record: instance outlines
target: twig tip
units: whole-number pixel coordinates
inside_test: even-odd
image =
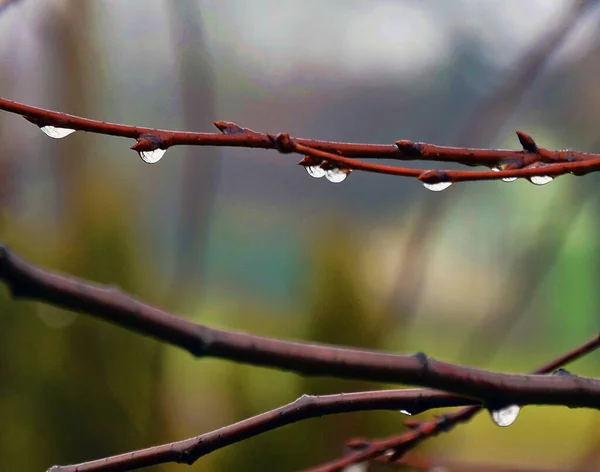
[[[516,133],[521,144],[525,152],[533,153],[538,152],[538,147],[533,138],[528,134],[522,131],[517,130]]]

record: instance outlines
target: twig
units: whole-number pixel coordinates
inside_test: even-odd
[[[436,467],[446,472],[565,472],[564,469],[560,469],[536,468],[524,466],[497,464],[474,463],[461,461],[450,460],[438,457],[433,457],[411,454],[407,454],[393,464],[395,465],[408,466],[412,468],[428,472],[428,471],[437,470]],[[590,471],[593,469],[585,469],[580,472]]]
[[[118,455],[98,460],[67,466],[53,466],[51,472],[109,472],[134,470],[143,467],[171,462],[180,462],[191,464],[200,458],[216,450],[266,432],[306,419],[335,414],[371,410],[396,410],[400,409],[419,410],[468,404],[473,401],[436,391],[408,389],[406,390],[391,390],[317,396],[304,395],[295,401],[281,407],[205,434],[184,440]]]
[[[423,353],[411,355],[398,355],[375,351],[344,348],[320,344],[301,343],[212,328],[194,323],[131,298],[114,288],[110,288],[57,274],[37,267],[14,255],[5,246],[0,246],[0,279],[8,285],[14,297],[36,299],[64,308],[88,314],[184,349],[198,357],[214,357],[254,365],[281,369],[307,375],[408,384],[432,388],[478,400],[487,405],[502,406],[513,404],[540,404],[579,407],[600,408],[600,380],[580,377],[574,375],[553,377],[497,373],[450,364],[430,358]]]
[[[405,452],[412,449],[425,439],[450,430],[458,424],[469,420],[482,409],[478,406],[472,406],[444,415],[440,418],[420,423],[409,423],[410,430],[395,436],[379,440],[370,441],[358,440],[351,441],[350,445],[360,449],[355,455],[339,458],[326,464],[310,469],[304,472],[333,472],[341,470],[349,465],[364,462],[375,459],[389,453],[388,460],[397,460]],[[577,360],[592,352],[600,347],[600,335],[575,349],[535,370],[533,374],[546,374]]]
[[[343,143],[296,138],[292,139],[286,134],[275,135],[256,132],[228,122],[214,122],[221,133],[196,133],[148,128],[102,122],[48,110],[0,98],[0,109],[20,115],[40,127],[50,126],[71,130],[80,130],[99,134],[133,138],[138,141],[131,148],[142,155],[150,152],[161,151],[146,162],[157,162],[168,148],[179,145],[223,146],[253,148],[276,149],[284,153],[303,153],[311,156],[313,160],[304,160],[299,164],[309,167],[336,164],[345,169],[417,178],[429,186],[436,184],[478,180],[494,180],[518,178],[553,177],[569,173],[583,175],[600,169],[600,154],[577,152],[572,150],[552,151],[540,148],[530,136],[523,132],[517,132],[523,151],[447,147],[401,140],[392,145],[376,145]],[[495,169],[490,171],[467,171],[412,169],[361,162],[353,159],[358,157],[447,162],[454,162],[470,166],[482,165]],[[538,180],[533,183],[548,183],[548,179]]]
[[[327,415],[369,410],[404,410],[416,413],[435,408],[455,406],[469,404],[470,400],[450,395],[440,391],[407,389],[317,396],[304,395],[292,403],[234,424],[193,438],[118,455],[98,460],[67,466],[53,466],[51,472],[105,472],[128,471],[148,466],[171,462],[181,462],[192,464],[201,457],[221,448],[268,431],[306,419]],[[550,371],[577,359],[597,348],[600,343],[600,336],[545,366],[544,371]],[[451,420],[443,419],[431,423],[436,427]],[[389,451],[391,447],[386,447],[383,452]]]

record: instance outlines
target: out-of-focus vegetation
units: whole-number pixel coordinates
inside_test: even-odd
[[[525,372],[592,336],[597,331],[598,203],[594,190],[598,176],[563,177],[542,188],[527,183],[473,183],[432,196],[415,181],[355,173],[339,186],[310,179],[291,157],[260,150],[170,149],[159,165],[145,166],[122,139],[78,133],[61,141],[51,140],[20,118],[2,113],[0,117],[1,240],[38,264],[108,284],[201,323],[272,336],[406,352],[423,351],[439,359],[512,372]],[[0,95],[103,120],[168,128],[209,129],[208,120],[227,119],[255,129],[333,140],[391,142],[402,138],[446,144],[452,142],[471,111],[509,77],[516,57],[506,55],[502,43],[524,53],[532,40],[561,20],[562,10],[530,1],[532,38],[511,39],[511,20],[490,14],[472,2],[429,3],[371,1],[341,2],[245,2],[146,2],[21,0],[0,15]],[[31,302],[14,302],[2,287],[0,325],[0,470],[40,471],[55,463],[73,463],[196,435],[284,404],[302,395],[385,387],[371,384],[314,379],[210,359],[194,360],[187,354],[98,321]],[[527,129],[543,147],[598,151],[597,125],[600,101],[595,76],[600,64],[600,43],[585,34],[597,25],[598,12],[592,9],[526,92],[523,101],[489,145],[517,146],[512,129]],[[483,414],[467,426],[423,444],[422,450],[475,460],[550,465],[571,463],[599,441],[595,411],[528,407],[512,427],[500,430]],[[350,436],[383,436],[403,430],[401,413],[377,412],[320,418],[289,426],[213,453],[191,467],[195,470],[293,470],[338,456]],[[380,37],[392,8],[405,8],[414,30],[409,41],[435,59],[409,67],[386,68],[384,62],[404,62],[412,51],[400,43],[395,57],[367,57],[359,38]],[[531,279],[516,322],[502,347],[492,356],[488,350],[497,328],[480,329],[518,295],[518,286]],[[305,42],[293,41],[290,7],[309,11],[348,38],[332,45],[320,27],[304,32]],[[428,200],[452,199],[436,219],[425,245],[410,237]],[[423,276],[397,276],[416,250],[423,253]],[[571,367],[577,374],[598,376],[597,354]],[[306,59],[319,40],[328,45],[321,61]],[[358,44],[354,61],[326,62],[347,53],[349,45]],[[517,15],[517,3],[505,2],[504,15]],[[252,29],[270,29],[270,43]],[[443,35],[447,54],[434,54]],[[152,470],[183,470],[172,463]],[[394,19],[394,28],[407,28],[401,17]],[[478,27],[491,29],[484,42]]]

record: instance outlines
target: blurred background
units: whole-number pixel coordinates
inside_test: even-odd
[[[19,116],[0,112],[0,229],[3,242],[34,263],[113,286],[197,322],[258,334],[410,353],[420,350],[440,360],[511,372],[527,372],[592,337],[598,330],[599,228],[598,175],[561,177],[541,188],[526,181],[463,183],[438,194],[426,190],[417,180],[355,172],[341,185],[311,178],[296,163],[299,157],[262,150],[172,147],[157,165],[145,165],[129,147],[134,141],[79,132],[62,140],[52,140]],[[231,121],[259,131],[330,140],[391,144],[399,138],[454,146],[519,148],[514,130],[528,131],[542,147],[599,152],[600,2],[564,0],[445,1],[385,0],[128,0],[20,0],[0,3],[0,96],[99,120],[162,128],[215,132],[213,120]],[[90,318],[31,302],[13,302],[3,286],[0,291],[0,470],[41,471],[54,464],[70,464],[197,435],[289,402],[302,395],[382,388],[386,385],[318,379],[211,359],[196,360],[184,352]],[[498,428],[485,413],[451,433],[427,441],[416,452],[460,460],[580,470],[600,465],[600,419],[596,411],[527,406],[510,428]],[[191,467],[169,464],[148,471],[296,470],[342,455],[344,441],[354,436],[381,437],[403,431],[403,415],[397,412],[369,412],[316,419],[292,425],[210,454]],[[597,353],[568,368],[577,374],[600,376]]]

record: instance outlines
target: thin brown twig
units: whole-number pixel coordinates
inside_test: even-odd
[[[433,470],[437,467],[446,472],[564,472],[564,469],[554,469],[524,466],[519,465],[476,463],[446,459],[441,457],[420,455],[408,453],[400,459],[392,464],[406,467],[406,466],[427,472]],[[595,469],[587,468],[579,472],[590,472]]]
[[[372,410],[426,409],[469,404],[473,401],[437,391],[416,389],[362,392],[317,396],[304,395],[293,402],[278,408],[193,438],[130,452],[101,459],[73,465],[52,467],[52,472],[110,472],[135,470],[144,467],[171,462],[177,462],[191,464],[200,458],[216,450],[272,430],[304,420],[327,415]]]
[[[356,454],[339,458],[328,463],[307,470],[304,472],[332,472],[339,471],[350,465],[369,461],[383,456],[388,453],[387,460],[397,460],[405,452],[412,449],[424,440],[440,433],[449,431],[458,424],[468,421],[481,410],[481,406],[470,406],[445,415],[437,419],[414,424],[409,422],[411,429],[398,435],[383,439],[370,441],[360,440],[350,440],[350,445],[358,449]],[[600,347],[600,334],[577,348],[533,371],[534,374],[546,374],[583,357]]]
[[[510,178],[554,177],[570,173],[578,175],[583,175],[600,169],[600,154],[584,153],[571,150],[552,151],[538,147],[534,140],[524,132],[517,132],[523,150],[505,150],[458,148],[401,140],[392,145],[374,145],[312,140],[297,138],[292,139],[286,134],[276,135],[256,132],[229,122],[214,122],[221,133],[196,133],[148,128],[102,122],[48,110],[0,98],[0,109],[20,115],[40,127],[50,126],[137,139],[132,149],[141,154],[180,145],[221,146],[274,149],[284,153],[304,153],[312,156],[312,161],[303,160],[300,164],[307,166],[320,166],[325,161],[338,164],[346,169],[417,178],[426,184],[450,183],[479,180],[498,180]],[[469,166],[483,165],[495,169],[488,171],[467,171],[414,169],[367,163],[350,158],[383,158],[401,160],[418,160],[459,163]]]

